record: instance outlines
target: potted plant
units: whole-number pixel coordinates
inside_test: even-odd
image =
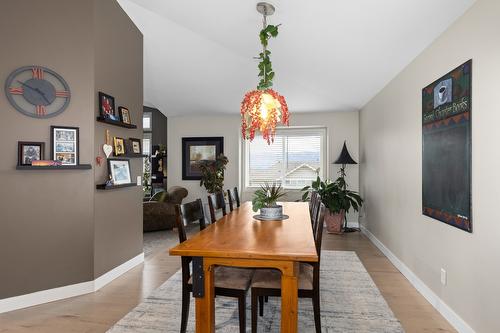
[[[346,222],[346,215],[352,207],[357,212],[362,205],[363,200],[358,193],[347,189],[347,185],[344,177],[340,177],[335,181],[333,182],[329,180],[322,181],[318,175],[317,180],[312,182],[311,186],[306,186],[301,190],[305,192],[302,198],[304,201],[308,199],[310,191],[311,190],[317,191],[321,199],[321,201],[327,208],[328,212],[325,216],[325,221],[328,233],[342,233],[343,231],[342,225]]]
[[[252,202],[253,211],[257,212],[260,208],[260,214],[262,218],[266,219],[270,219],[282,218],[283,214],[283,210],[281,205],[277,205],[277,200],[285,195],[280,184],[274,182],[270,184],[266,182],[261,188],[254,192],[254,196]]]
[[[209,194],[223,192],[224,180],[224,171],[228,162],[228,158],[221,153],[216,159],[212,161],[204,160],[199,163],[199,167],[202,175],[201,174],[200,186],[205,186]]]

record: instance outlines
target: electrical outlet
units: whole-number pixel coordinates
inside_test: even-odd
[[[141,186],[142,185],[141,176],[137,176],[137,186]]]
[[[441,268],[441,278],[440,276],[441,283],[444,287],[445,286],[447,282],[447,273],[445,269]]]

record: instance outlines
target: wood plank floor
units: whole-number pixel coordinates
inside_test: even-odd
[[[165,244],[165,250],[160,249],[146,259],[145,263],[133,269],[95,293],[2,314],[0,314],[0,332],[35,332],[40,333],[69,332],[104,332],[133,308],[180,268],[180,258],[169,256],[167,249],[175,244]],[[329,250],[344,250],[355,251],[368,271],[396,316],[401,322],[406,332],[410,333],[435,332],[456,332],[446,320],[415,290],[405,278],[375,246],[363,235],[359,233],[354,233],[337,236],[324,233],[323,248]]]

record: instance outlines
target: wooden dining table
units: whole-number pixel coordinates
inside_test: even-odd
[[[214,266],[227,266],[257,268],[273,268],[281,271],[281,333],[297,332],[298,310],[298,275],[300,262],[318,262],[307,202],[283,202],[283,213],[290,217],[281,221],[262,221],[254,219],[254,213],[250,202],[245,202],[241,206],[186,241],[169,250],[171,255],[193,257],[193,295],[195,299],[196,333],[215,333],[214,294]]]

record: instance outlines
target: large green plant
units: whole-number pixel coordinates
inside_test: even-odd
[[[269,183],[265,182],[261,187],[261,188],[255,191],[252,201],[252,207],[255,212],[262,208],[266,208],[276,206],[276,202],[285,195],[281,186],[281,184],[275,183]]]
[[[200,186],[205,186],[209,194],[215,193],[222,192],[224,184],[224,171],[228,162],[228,158],[221,153],[214,161],[210,161],[206,160],[200,162],[199,166],[202,176],[201,174]]]
[[[272,83],[275,73],[273,72],[272,65],[270,58],[271,52],[267,48],[269,39],[278,35],[278,29],[279,25],[268,25],[260,31],[259,35],[260,41],[263,47],[263,52],[260,53],[258,58],[260,61],[258,66],[259,72],[258,76],[262,78],[261,79],[258,85],[257,89],[264,90],[272,87],[273,83]]]
[[[347,185],[344,177],[340,177],[335,181],[333,182],[329,180],[322,181],[318,175],[317,180],[312,182],[311,186],[307,186],[302,189],[304,193],[302,197],[304,201],[308,200],[311,190],[313,190],[317,192],[321,198],[321,202],[334,214],[340,213],[344,210],[347,214],[352,207],[357,212],[362,205],[364,201],[358,193],[347,189]]]

